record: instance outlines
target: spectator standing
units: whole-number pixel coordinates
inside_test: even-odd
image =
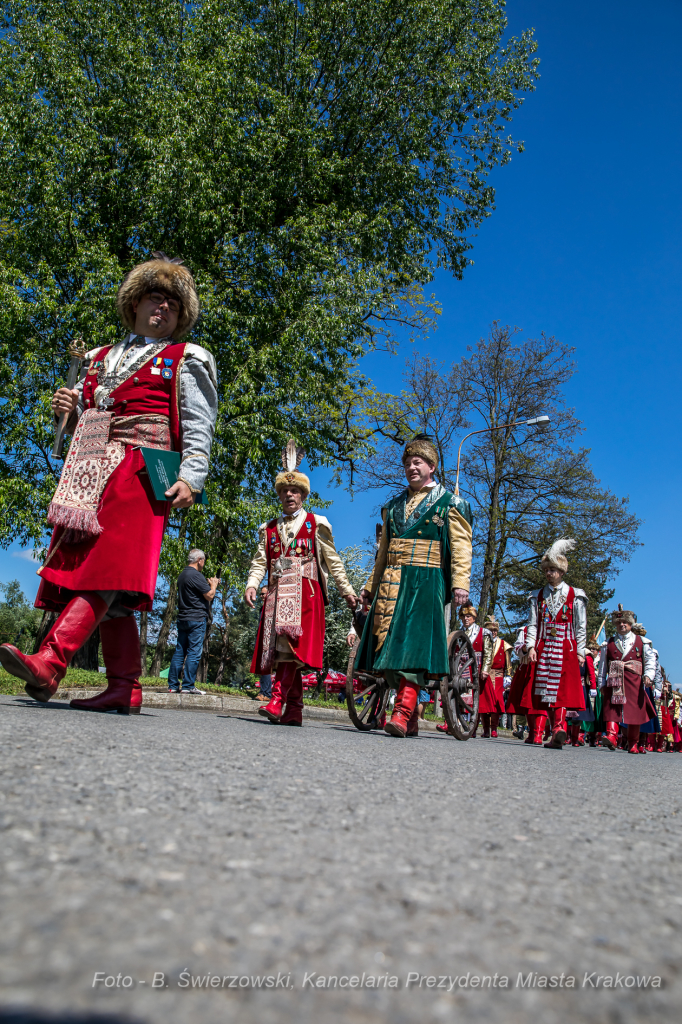
[[[179,692],[179,675],[184,663],[184,671],[182,689],[182,693],[199,694],[205,693],[195,687],[196,674],[202,651],[206,628],[209,608],[217,589],[219,578],[206,579],[202,572],[205,562],[205,553],[199,549],[191,549],[188,556],[188,565],[178,576],[178,607],[177,626],[178,636],[177,645],[170,666],[168,679],[170,692]]]

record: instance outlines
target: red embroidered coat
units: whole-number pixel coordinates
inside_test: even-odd
[[[483,681],[479,701],[479,713],[505,713],[504,696],[504,677],[507,658],[505,646],[503,639],[494,640],[494,645],[499,645],[497,650],[494,654],[489,676]]]
[[[652,706],[644,688],[643,679],[644,660],[642,638],[638,635],[629,651],[624,656],[617,646],[613,636],[609,641],[606,648],[606,668],[607,680],[610,663],[614,661],[623,661],[623,668],[625,704],[612,703],[612,688],[606,685],[602,689],[603,698],[602,709],[602,717],[605,722],[616,722],[631,725],[644,725],[652,715]]]
[[[277,527],[278,519],[273,519],[266,524],[265,533],[269,594],[263,605],[251,668],[252,673],[262,674],[270,671],[284,652],[276,650],[278,637],[284,637],[295,659],[315,669],[322,669],[325,632],[325,600],[320,582],[321,572],[317,561],[315,540],[317,527],[314,514],[308,513],[291,544],[285,549]],[[300,611],[293,610],[293,620],[300,623],[298,635],[286,628],[286,618],[276,606],[283,600],[291,601],[289,589],[286,596],[281,592],[276,562],[282,557],[298,559],[304,561],[306,574],[301,574]],[[282,632],[277,633],[278,618]]]
[[[585,702],[578,658],[573,618],[575,591],[570,587],[565,602],[552,618],[541,589],[538,595],[538,628],[536,646],[537,660],[520,667],[515,674],[508,704],[507,711],[513,713],[540,713],[554,707],[562,707],[585,711]],[[542,701],[542,688],[549,697],[548,701]],[[545,689],[544,678],[550,683]]]
[[[108,479],[97,514],[103,533],[76,544],[68,544],[62,541],[63,528],[54,528],[46,563],[40,571],[41,581],[35,603],[37,607],[61,610],[75,593],[96,590],[118,590],[130,593],[129,607],[141,610],[151,610],[155,590],[161,546],[170,508],[170,502],[155,500],[140,451],[134,446],[127,446],[125,458]],[[130,374],[112,393],[113,404],[107,409],[115,416],[159,415],[168,417],[172,450],[181,448],[181,428],[179,406],[180,372],[185,351],[185,343],[171,342]],[[112,345],[93,353],[83,387],[84,409],[93,408],[97,376],[96,362],[104,360]],[[167,373],[152,364],[159,359]]]

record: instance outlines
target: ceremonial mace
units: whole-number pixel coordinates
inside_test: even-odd
[[[70,365],[67,377],[66,386],[69,390],[73,390],[78,379],[81,364],[86,355],[86,349],[83,339],[80,337],[68,347],[71,358]],[[61,414],[57,426],[52,454],[52,458],[61,458],[63,449],[65,428],[70,414],[65,412]]]

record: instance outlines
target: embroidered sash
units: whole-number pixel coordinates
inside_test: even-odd
[[[48,511],[47,521],[50,525],[64,527],[66,531],[62,539],[66,543],[77,543],[103,533],[97,517],[98,508],[106,485],[112,474],[125,457],[126,446],[141,446],[169,450],[171,445],[169,421],[165,416],[145,416],[115,417],[111,414],[92,409],[84,412],[80,418],[65,461],[61,477]]]
[[[296,639],[303,634],[301,621],[303,579],[318,580],[317,562],[313,554],[303,557],[281,557],[272,563],[269,575],[269,583],[263,618],[263,637],[260,673],[268,673],[272,668],[276,647],[276,636],[286,636]],[[313,593],[315,589],[309,584]]]

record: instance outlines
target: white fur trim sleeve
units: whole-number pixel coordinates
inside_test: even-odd
[[[533,593],[530,597],[528,617],[526,625],[526,646],[528,649],[536,647],[538,612],[538,607],[537,594]]]
[[[575,590],[575,594],[573,619],[576,638],[577,652],[579,656],[584,657],[586,652],[587,634],[587,614],[586,612],[587,600],[582,591]]]
[[[201,492],[208,474],[210,453],[217,416],[217,393],[208,367],[187,351],[198,346],[188,346],[180,377],[180,410],[182,437],[182,460],[179,475],[195,492]]]

